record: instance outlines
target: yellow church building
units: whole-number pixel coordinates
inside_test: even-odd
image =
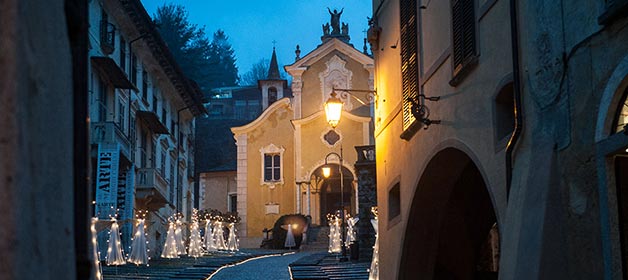
[[[332,25],[333,30],[324,30],[321,45],[301,58],[298,46],[295,63],[283,67],[292,79],[292,96],[284,95],[284,81],[279,78],[277,65],[276,61],[272,61],[268,76],[277,78],[259,81],[259,86],[262,90],[262,101],[265,109],[259,117],[246,125],[231,128],[237,145],[237,211],[242,220],[238,228],[244,246],[260,244],[264,228],[272,228],[276,220],[283,215],[298,213],[311,216],[312,224],[327,225],[326,214],[335,212],[343,205],[346,211],[356,215],[357,203],[357,180],[354,164],[358,158],[354,146],[373,145],[372,128],[372,103],[368,102],[368,91],[374,91],[374,79],[373,58],[350,45],[347,32]],[[333,128],[328,124],[323,107],[334,90],[344,104],[344,111],[337,127]],[[335,171],[329,178],[324,178],[321,171],[326,162]],[[339,168],[342,161],[342,196]],[[342,91],[337,89],[357,89],[365,91]]]

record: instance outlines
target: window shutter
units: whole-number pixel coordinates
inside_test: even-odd
[[[454,72],[455,76],[465,65],[468,61],[476,55],[475,28],[474,1],[472,0],[452,0],[452,7],[453,50]]]
[[[417,40],[417,11],[416,0],[400,0],[400,22],[401,32],[400,36],[401,40],[401,62],[402,84],[403,110],[403,130],[408,129],[415,119],[411,112],[412,106],[412,100],[417,99],[418,89],[418,60],[417,55],[418,51]]]

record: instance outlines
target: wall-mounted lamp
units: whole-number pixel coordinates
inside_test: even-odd
[[[330,96],[324,105],[327,121],[334,129],[339,123],[343,108],[344,103],[343,103],[342,99],[338,98],[336,91],[340,91],[340,97],[345,98],[351,96],[363,105],[371,104],[376,96],[376,90],[345,89],[333,88]],[[356,96],[349,92],[362,92],[367,93],[366,98],[369,103],[365,102]]]
[[[432,124],[439,124],[442,122],[439,120],[433,120],[429,118],[430,114],[429,108],[425,105],[425,101],[433,101],[435,102],[440,100],[440,96],[433,96],[429,97],[419,93],[416,97],[412,98],[408,98],[407,101],[411,103],[411,112],[415,119],[424,124],[424,129],[426,129]]]

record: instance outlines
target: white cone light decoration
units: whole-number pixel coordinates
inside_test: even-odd
[[[217,251],[216,245],[214,239],[213,229],[213,225],[212,221],[208,219],[206,222],[205,229],[204,243],[205,249],[209,252],[213,252]]]
[[[178,258],[177,245],[176,246],[175,231],[175,226],[174,222],[170,222],[168,230],[166,239],[161,256],[163,258]]]
[[[186,252],[185,246],[183,240],[183,234],[182,229],[183,225],[181,220],[179,219],[181,218],[177,218],[176,223],[175,232],[175,236],[177,253],[180,255],[184,255]]]
[[[341,238],[340,219],[334,215],[331,215],[331,217],[329,220],[330,233],[329,236],[329,245],[328,252],[331,253],[337,253],[341,252],[341,242],[342,242]]]
[[[226,243],[224,238],[224,234],[223,225],[221,221],[216,221],[215,224],[213,234],[214,232],[214,238],[215,244],[217,249],[222,250],[226,250],[227,248]]]
[[[379,280],[379,260],[378,253],[379,249],[378,226],[378,215],[377,208],[373,207],[372,211],[376,218],[372,219],[371,218],[371,223],[375,231],[375,242],[371,266],[369,272],[369,280]]]
[[[132,239],[131,250],[128,260],[129,262],[137,265],[141,265],[145,264],[148,265],[149,258],[148,256],[147,243],[145,231],[145,219],[139,219],[135,232]]]
[[[288,224],[287,232],[285,241],[284,246],[285,247],[291,249],[292,247],[296,247],[296,244],[294,235],[292,231],[292,224]]]
[[[123,256],[121,240],[120,236],[119,227],[116,219],[112,218],[113,222],[111,226],[108,247],[106,261],[107,265],[122,265],[126,263]]]
[[[97,280],[101,280],[102,278],[102,269],[99,256],[98,249],[97,235],[96,224],[99,218],[95,217],[91,219],[91,224],[90,228],[91,232],[92,258],[93,262],[93,268],[95,272],[95,279]]]
[[[192,223],[190,226],[190,243],[188,249],[188,256],[197,258],[203,256],[203,243],[201,239],[199,226],[198,221],[198,210],[194,209],[192,211]]]
[[[358,217],[349,218],[347,220],[347,231],[346,235],[345,246],[348,246],[353,243],[356,239],[356,234],[354,229],[359,219]]]
[[[237,230],[235,226],[235,223],[230,223],[228,227],[229,229],[229,235],[227,245],[227,249],[230,251],[239,251],[239,241],[237,237]]]

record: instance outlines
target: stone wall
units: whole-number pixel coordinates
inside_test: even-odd
[[[71,56],[65,19],[64,1],[24,0],[9,0],[0,2],[0,82],[0,214],[0,273],[3,279],[76,279],[74,242],[75,236],[73,222],[73,113]]]

